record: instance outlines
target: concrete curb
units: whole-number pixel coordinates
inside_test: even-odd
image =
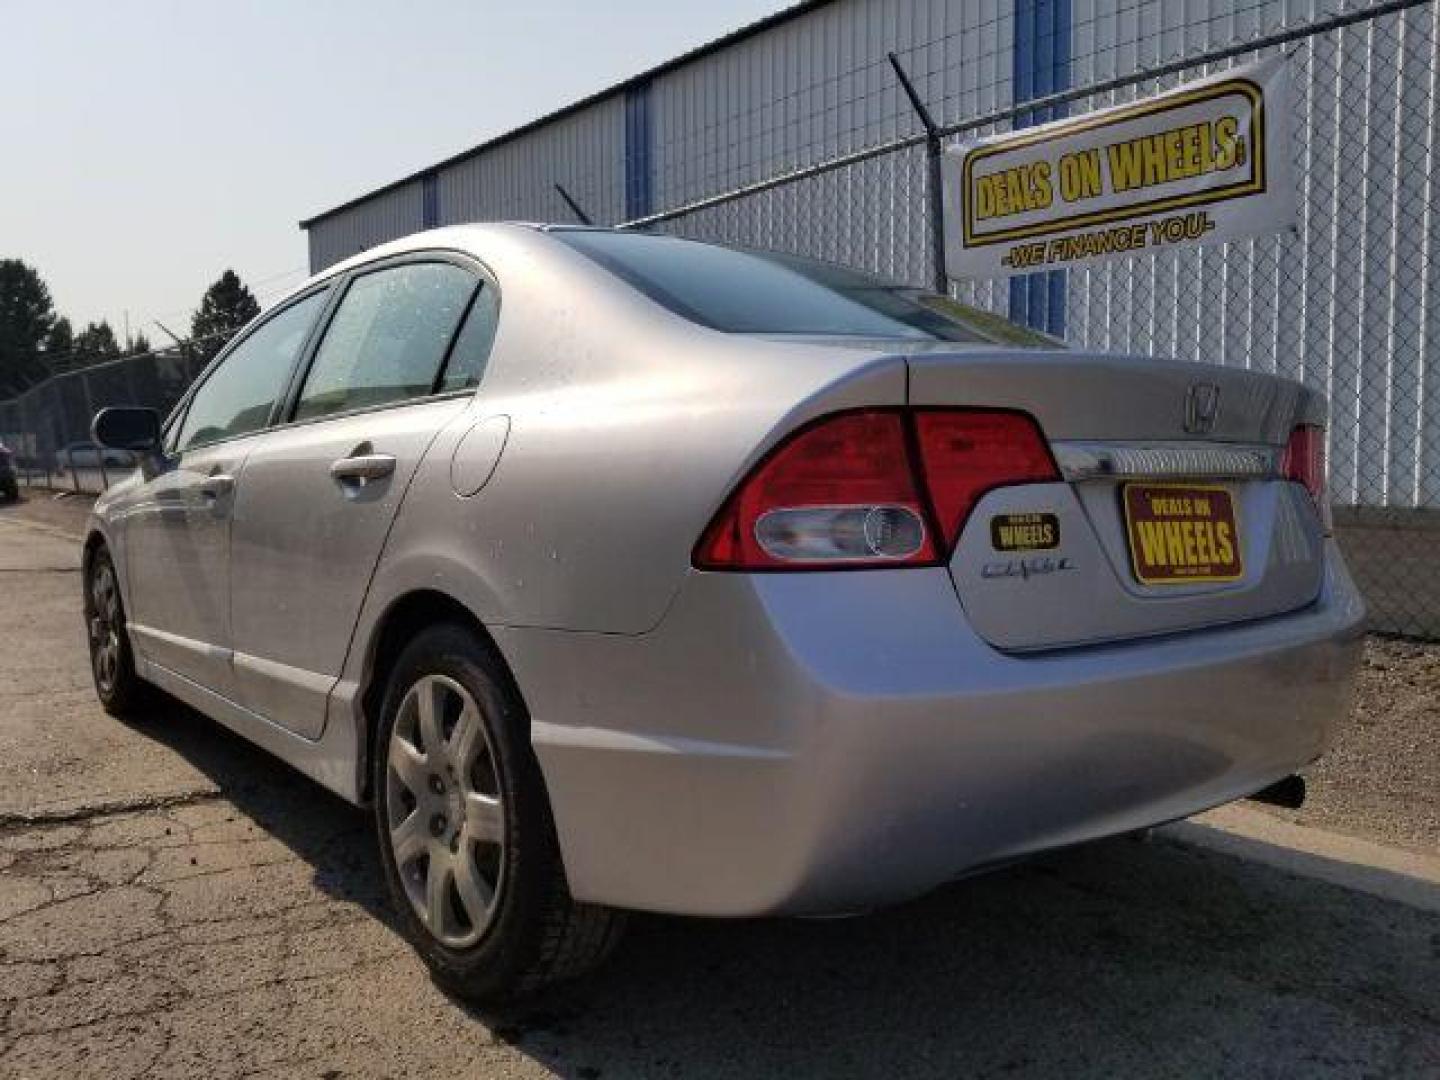
[[[1420,909],[1440,913],[1440,855],[1385,846],[1375,842],[1286,822],[1259,809],[1234,803],[1160,830],[1161,835],[1185,845],[1203,848],[1266,865],[1300,876],[1317,879]]]

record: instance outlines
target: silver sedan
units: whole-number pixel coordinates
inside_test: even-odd
[[[588,969],[615,943],[625,909],[722,916],[856,912],[909,897],[1003,860],[1153,825],[1280,785],[1318,756],[1349,695],[1365,612],[1331,535],[1324,478],[1324,400],[1298,384],[1258,372],[1081,352],[940,296],[802,258],[608,230],[489,224],[432,231],[368,251],[317,276],[237,335],[164,422],[149,410],[106,409],[94,421],[96,442],[138,454],[142,468],[98,501],[85,546],[85,604],[97,690],[113,712],[136,711],[156,686],[200,709],[373,814],[385,873],[405,930],[441,981],[475,998],[497,1000]]]

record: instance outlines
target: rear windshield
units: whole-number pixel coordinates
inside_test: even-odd
[[[1059,341],[952,299],[828,263],[766,251],[729,248],[664,236],[594,230],[558,230],[552,234],[678,315],[715,330],[738,333],[854,336],[1001,344],[1054,348]]]

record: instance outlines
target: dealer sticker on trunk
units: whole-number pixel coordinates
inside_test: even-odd
[[[1205,485],[1146,484],[1131,483],[1122,491],[1133,570],[1139,582],[1152,585],[1235,581],[1243,576],[1236,514],[1231,493],[1224,487]]]
[[[1057,548],[1060,542],[1059,522],[1056,514],[1047,512],[1001,514],[991,518],[990,529],[992,546],[996,551],[1009,552],[1047,550]]]

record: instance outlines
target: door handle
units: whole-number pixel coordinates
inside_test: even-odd
[[[330,474],[332,478],[342,483],[353,481],[368,482],[386,477],[393,473],[396,465],[396,457],[386,454],[361,454],[338,459],[330,465]]]
[[[228,474],[216,473],[209,476],[197,485],[198,490],[202,497],[213,500],[228,494],[232,491],[235,485],[235,478]]]

